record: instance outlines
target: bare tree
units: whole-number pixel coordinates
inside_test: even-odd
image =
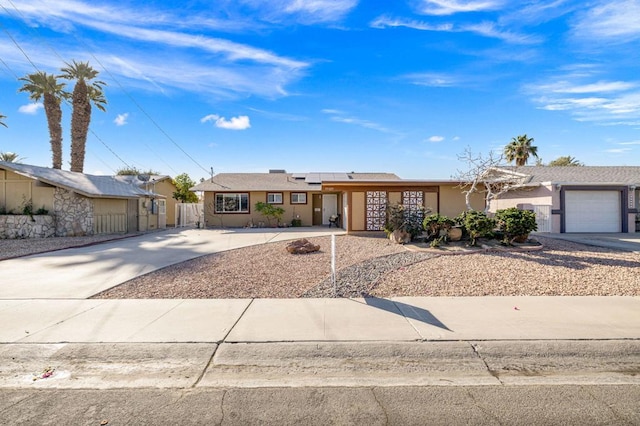
[[[503,155],[497,156],[494,152],[490,152],[488,156],[484,156],[480,153],[474,154],[468,146],[463,153],[458,155],[458,159],[467,165],[467,170],[458,170],[456,175],[452,177],[460,182],[460,187],[465,197],[465,201],[467,210],[473,210],[470,199],[473,193],[484,193],[485,203],[485,214],[489,211],[492,201],[508,191],[521,187],[524,182],[526,175],[506,170],[500,170],[500,166],[503,160]]]

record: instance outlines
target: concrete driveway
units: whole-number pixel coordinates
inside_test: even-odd
[[[84,299],[128,280],[164,267],[208,254],[254,245],[300,238],[345,233],[339,229],[315,228],[288,228],[284,229],[249,229],[227,230],[174,229],[111,241],[87,247],[80,247],[8,260],[0,261],[0,299]]]
[[[542,233],[538,236],[560,239],[588,245],[640,253],[640,233],[572,233],[554,234]]]

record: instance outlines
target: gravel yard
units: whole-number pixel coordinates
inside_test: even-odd
[[[381,236],[359,236],[350,235],[336,237],[338,297],[376,296],[381,297],[404,296],[565,295],[623,295],[640,296],[640,258],[639,254],[588,246],[550,238],[536,237],[544,245],[543,250],[526,252],[480,251],[470,254],[454,255],[431,251],[408,251],[404,246],[393,244]],[[321,247],[320,252],[304,255],[291,255],[285,249],[287,242],[270,243],[201,257],[142,276],[99,294],[95,298],[269,298],[334,297],[334,289],[330,276],[330,237],[316,237],[308,239]],[[122,237],[117,235],[24,240],[0,240],[0,260],[23,255],[97,243]]]
[[[336,237],[338,295],[344,297],[376,296],[381,297],[404,296],[571,295],[623,295],[640,296],[640,259],[637,254],[587,246],[570,242],[540,237],[544,250],[525,252],[493,251],[459,255],[447,255],[431,252],[412,252],[381,237],[349,236]],[[135,279],[100,294],[96,298],[270,298],[333,297],[334,291],[330,278],[330,237],[316,237],[308,240],[321,246],[321,252],[304,255],[292,255],[285,251],[286,242],[274,243],[235,250],[203,257],[166,268]]]

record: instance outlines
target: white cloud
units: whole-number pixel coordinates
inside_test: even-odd
[[[579,76],[574,75],[551,78],[549,82],[526,86],[523,91],[532,95],[535,103],[540,104],[539,108],[550,111],[565,111],[572,115],[575,120],[610,125],[636,125],[640,117],[640,86],[636,81],[602,80],[595,80],[596,72],[583,69]]]
[[[459,25],[455,25],[451,23],[446,23],[435,25],[428,23],[411,19],[397,18],[391,18],[384,16],[380,16],[370,23],[371,28],[383,29],[387,27],[403,27],[423,31],[446,32],[458,33],[471,32],[485,37],[498,39],[509,43],[518,44],[539,44],[542,40],[540,37],[531,35],[521,34],[500,28],[497,24],[487,21],[474,24]]]
[[[608,153],[618,154],[622,154],[628,152],[632,150],[631,148],[615,148],[611,149],[608,149],[604,151]]]
[[[192,34],[192,26],[185,32],[181,12],[167,12],[149,7],[136,8],[101,6],[74,0],[60,0],[42,7],[42,0],[24,0],[16,4],[16,13],[11,18],[23,18],[29,25],[47,28],[59,33],[61,37],[76,27],[91,29],[123,38],[145,43],[141,45],[126,42],[121,45],[105,45],[103,52],[97,47],[92,54],[100,64],[123,83],[149,90],[164,92],[173,88],[229,98],[251,95],[258,95],[272,98],[287,95],[285,87],[302,76],[309,63],[286,57],[265,49],[221,38]],[[59,70],[61,61],[49,53],[49,48],[23,40],[21,44],[36,64],[44,70]],[[24,60],[15,49],[5,44],[0,46],[0,56],[9,64],[19,69]],[[71,41],[60,46],[58,52],[61,57],[86,57],[85,47],[76,45]],[[0,17],[7,14],[6,9],[0,9]],[[151,56],[147,54],[152,50],[157,53]],[[243,28],[248,28],[247,22],[243,22]]]
[[[247,129],[251,127],[250,120],[248,116],[244,116],[232,117],[228,120],[227,119],[216,114],[211,114],[204,117],[200,120],[202,124],[203,123],[210,121],[214,122],[214,125],[219,128],[230,130],[243,130]]]
[[[385,16],[380,16],[370,23],[370,27],[379,29],[383,29],[387,27],[404,27],[417,30],[428,31],[453,31],[453,24],[449,23],[434,25],[421,21],[410,19],[396,18],[392,18]]]
[[[457,141],[461,139],[459,136],[456,136],[452,138],[453,141]]]
[[[443,136],[435,135],[430,137],[429,136],[428,141],[431,142],[436,143],[441,142],[445,139]]]
[[[607,43],[618,43],[630,41],[640,38],[640,0],[602,1],[582,14],[575,24],[573,30],[575,34],[579,37],[595,40],[599,40],[605,38]]]
[[[21,113],[32,115],[33,115],[37,114],[38,110],[43,108],[43,104],[41,103],[32,103],[18,107],[18,111]]]
[[[446,74],[440,73],[416,73],[403,76],[402,78],[408,80],[413,84],[422,86],[433,87],[450,87],[458,85],[461,83],[458,77]]]
[[[395,133],[387,128],[375,122],[354,117],[349,116],[344,112],[339,110],[331,109],[323,109],[322,112],[331,116],[330,118],[332,121],[346,124],[350,124],[374,130],[385,133]]]
[[[635,141],[623,142],[617,143],[620,145],[640,145],[640,140]]]
[[[358,0],[292,0],[287,3],[284,11],[291,14],[297,14],[302,15],[304,21],[308,23],[315,22],[324,22],[340,20],[358,4]],[[271,4],[274,0],[268,0]]]
[[[503,1],[493,1],[489,0],[479,1],[451,0],[421,0],[420,4],[418,7],[419,12],[428,15],[449,15],[461,12],[476,12],[494,10],[499,9],[502,5]]]
[[[303,24],[308,24],[332,22],[341,20],[353,9],[357,6],[359,0],[243,0],[242,3],[252,6],[263,16],[263,19],[274,22],[294,21]]]
[[[118,126],[123,126],[127,124],[128,124],[127,121],[129,114],[130,113],[125,113],[121,114],[118,114],[116,118],[114,119],[114,123]]]

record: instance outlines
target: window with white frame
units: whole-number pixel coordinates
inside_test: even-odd
[[[249,213],[249,193],[216,193],[215,198],[215,213]]]
[[[291,195],[291,204],[306,204],[307,202],[307,193],[304,192],[300,193],[292,192]]]
[[[281,193],[268,193],[267,196],[267,203],[270,204],[282,204],[283,202],[283,194]]]

